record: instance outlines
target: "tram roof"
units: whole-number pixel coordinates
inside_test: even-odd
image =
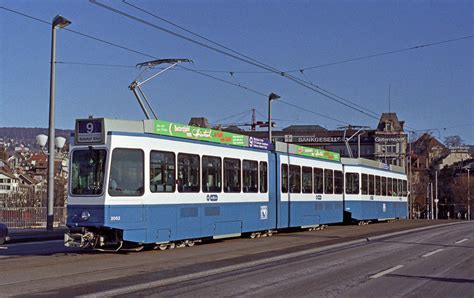
[[[133,133],[152,134],[194,140],[203,141],[240,147],[267,150],[273,149],[268,140],[229,132],[170,122],[162,120],[146,120],[136,121],[105,118],[89,118],[85,119],[76,119],[75,143],[79,145],[83,145],[104,144],[106,135],[110,132],[120,132]],[[291,144],[276,142],[274,151],[293,154],[320,159],[330,160],[340,162],[340,154],[320,149]]]
[[[362,158],[341,158],[341,160],[342,164],[347,165],[364,166],[368,167],[373,168],[390,171],[404,174],[405,172],[405,168],[400,166],[392,165],[380,162],[380,161],[371,160]]]

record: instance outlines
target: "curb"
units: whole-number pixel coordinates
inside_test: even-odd
[[[63,239],[65,233],[69,229],[63,228],[57,228],[56,230],[50,231],[38,230],[40,231],[14,231],[10,230],[10,240],[6,243],[11,244],[18,243],[35,242],[44,241],[59,240]]]

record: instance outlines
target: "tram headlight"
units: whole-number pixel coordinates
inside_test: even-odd
[[[87,221],[90,217],[91,216],[89,212],[87,211],[83,211],[81,214],[81,218],[83,221]]]

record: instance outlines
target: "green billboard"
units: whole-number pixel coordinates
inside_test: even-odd
[[[337,161],[340,161],[340,154],[338,153],[328,151],[320,149],[302,146],[296,145],[296,154],[304,156],[312,157],[322,159]]]
[[[154,133],[162,135],[190,139],[212,142],[216,143],[227,144],[237,146],[247,147],[249,144],[248,136],[241,135],[228,132],[221,131],[182,124],[175,123],[159,120],[154,120]]]

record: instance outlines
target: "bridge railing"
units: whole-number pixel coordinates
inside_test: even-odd
[[[7,207],[9,208],[0,208],[0,222],[6,224],[10,228],[46,228],[47,211],[47,207],[23,207],[13,208]],[[54,221],[53,226],[57,227],[61,226],[65,226],[67,217],[66,211],[66,207],[54,207]]]

